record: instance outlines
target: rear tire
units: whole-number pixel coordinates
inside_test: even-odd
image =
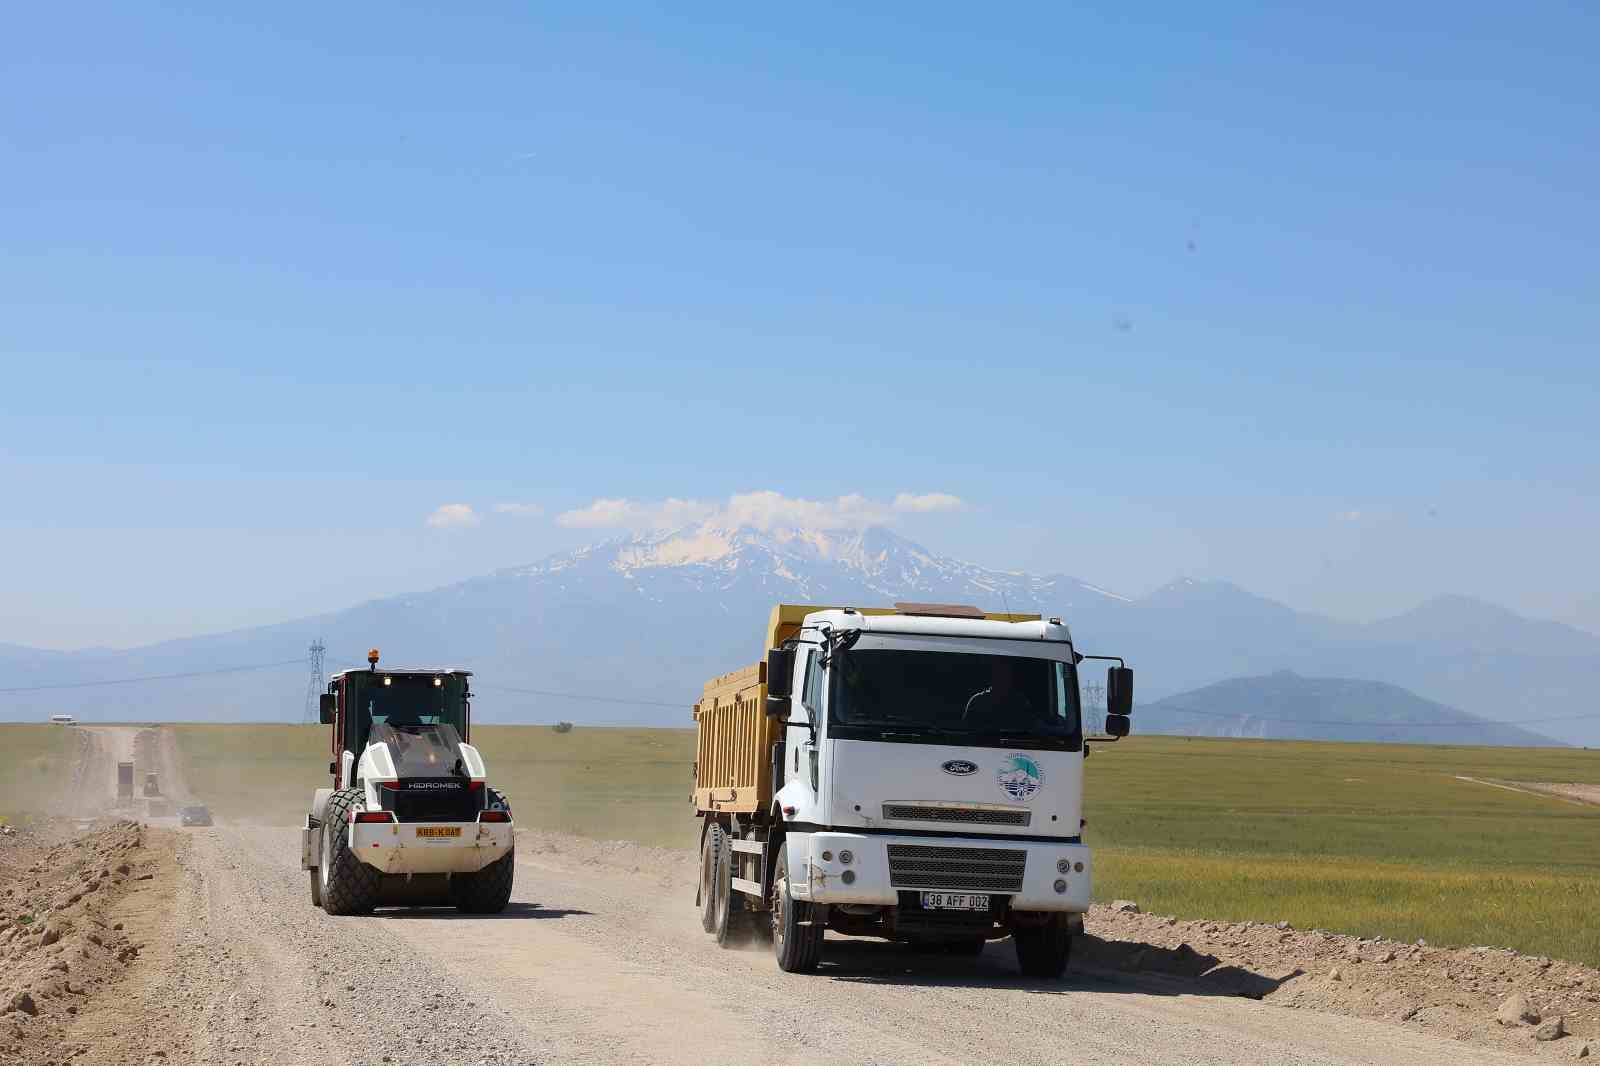
[[[1014,929],[1013,936],[1020,970],[1024,976],[1047,979],[1059,979],[1065,973],[1071,954],[1072,930],[1064,915],[1052,915],[1047,923],[1039,926]]]
[[[313,872],[323,874],[318,892],[323,909],[330,915],[354,915],[370,913],[376,904],[383,875],[379,870],[359,860],[349,848],[348,828],[352,812],[364,811],[366,807],[363,790],[348,789],[335,792],[328,800],[323,821],[322,869]]]
[[[716,932],[716,892],[719,876],[719,861],[724,849],[724,833],[719,823],[711,822],[702,836],[700,882],[697,894],[697,903],[701,910],[702,927],[706,933]]]
[[[460,912],[472,914],[495,914],[503,912],[509,903],[514,879],[514,847],[503,856],[476,872],[467,874],[454,874],[449,878],[451,900]]]
[[[813,972],[819,964],[824,932],[822,926],[800,923],[811,922],[815,908],[808,902],[795,900],[789,890],[787,855],[785,847],[779,854],[771,892],[771,923],[774,954],[781,971],[792,973]]]

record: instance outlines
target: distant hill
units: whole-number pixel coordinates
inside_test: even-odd
[[[758,659],[766,616],[774,602],[886,605],[901,600],[962,603],[1063,616],[1084,653],[1123,655],[1136,670],[1139,704],[1230,678],[1259,676],[1287,668],[1309,677],[1371,677],[1480,717],[1508,721],[1562,717],[1548,727],[1560,740],[1600,746],[1600,638],[1568,626],[1526,619],[1494,605],[1458,597],[1435,600],[1397,617],[1361,625],[1294,609],[1221,581],[1181,579],[1139,599],[1122,596],[1071,575],[1079,560],[1063,560],[1062,573],[1034,574],[990,569],[942,555],[880,527],[856,532],[704,525],[672,532],[619,538],[435,589],[409,592],[282,623],[122,650],[96,649],[65,653],[0,645],[0,720],[73,713],[87,721],[145,719],[298,720],[307,700],[306,648],[318,636],[327,643],[329,669],[361,664],[366,648],[379,646],[387,663],[446,663],[477,670],[475,714],[481,720],[686,726],[703,679]],[[106,680],[219,671],[229,672],[150,683],[72,688]],[[1428,740],[1440,734],[1428,727],[1403,739]]]
[[[1286,670],[1264,676],[1233,678],[1137,707],[1135,718],[1136,732],[1225,737],[1483,745],[1551,746],[1561,742],[1534,732],[1492,722],[1381,681],[1304,677]]]

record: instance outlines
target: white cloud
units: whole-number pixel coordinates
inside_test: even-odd
[[[703,522],[765,530],[792,528],[819,530],[848,530],[892,522],[899,513],[921,513],[955,510],[963,505],[959,498],[942,492],[919,495],[901,493],[891,502],[876,501],[859,494],[849,494],[826,501],[789,497],[775,491],[766,490],[735,495],[721,503],[671,498],[660,501],[638,501],[619,498],[599,498],[586,507],[558,514],[557,523],[572,528],[620,528],[639,532],[669,530]]]
[[[508,502],[503,502],[493,505],[493,511],[498,514],[504,514],[519,517],[536,517],[544,513],[544,508],[540,505],[532,503]]]
[[[481,520],[470,504],[460,503],[452,503],[439,506],[426,519],[427,526],[434,528],[455,528],[477,526]]]
[[[947,493],[934,492],[918,495],[900,493],[895,498],[893,506],[896,511],[915,513],[924,513],[959,510],[964,507],[964,501],[958,497]]]

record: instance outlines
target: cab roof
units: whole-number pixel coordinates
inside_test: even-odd
[[[336,672],[330,676],[330,680],[339,680],[347,675],[360,674],[389,675],[438,676],[449,675],[465,677],[473,676],[471,671],[453,667],[430,668],[400,667],[384,667],[375,669],[361,668],[352,668]]]
[[[769,620],[769,646],[775,647],[798,634],[802,625],[825,623],[838,630],[859,629],[868,633],[893,633],[911,635],[965,637],[1071,643],[1070,629],[1058,618],[1044,619],[1035,614],[993,613],[957,605],[896,604],[896,608],[858,608],[779,604]]]

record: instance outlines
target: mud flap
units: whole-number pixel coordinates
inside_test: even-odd
[[[301,831],[301,869],[306,870],[316,869],[319,864],[319,859],[321,852],[321,827],[312,824],[308,817],[306,826]]]

